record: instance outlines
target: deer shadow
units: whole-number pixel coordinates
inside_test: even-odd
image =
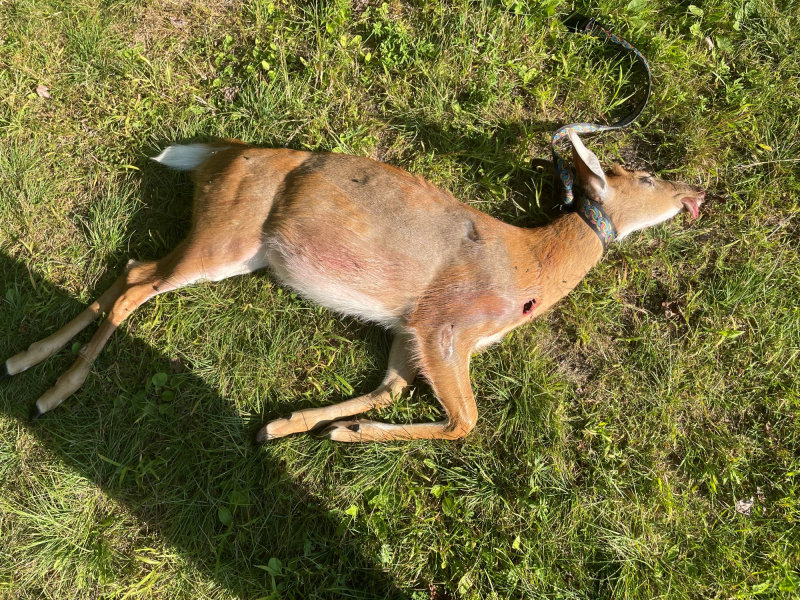
[[[476,188],[483,197],[497,196],[500,190],[506,198],[502,201],[480,204],[480,209],[507,223],[522,227],[535,227],[543,225],[562,213],[562,188],[553,168],[549,147],[544,147],[545,133],[557,130],[563,124],[551,121],[525,120],[500,122],[489,131],[459,130],[449,126],[419,118],[409,119],[391,117],[384,120],[388,130],[412,140],[413,147],[418,147],[420,153],[430,153],[440,157],[449,157],[465,167],[460,171],[462,183]],[[533,156],[527,156],[514,149],[521,139],[530,140],[538,136],[536,147],[530,151]],[[384,148],[378,148],[378,155],[381,160],[386,152]],[[390,156],[388,162],[393,162]]]

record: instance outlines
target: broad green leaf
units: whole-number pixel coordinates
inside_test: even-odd
[[[222,525],[231,526],[233,518],[231,512],[228,508],[223,506],[219,508],[218,512],[218,516],[219,520],[224,524]]]

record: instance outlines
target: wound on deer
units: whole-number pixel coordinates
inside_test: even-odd
[[[523,309],[523,315],[527,315],[531,313],[535,304],[536,304],[536,299],[532,299],[530,300],[524,304]]]

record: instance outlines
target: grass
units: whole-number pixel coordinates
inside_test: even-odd
[[[264,273],[158,296],[116,332],[81,391],[34,426],[24,420],[30,405],[75,358],[70,349],[0,387],[0,597],[23,598],[719,598],[800,596],[800,258],[798,252],[800,61],[797,1],[719,0],[700,4],[602,1],[583,11],[606,18],[650,59],[654,75],[653,101],[635,128],[586,140],[606,164],[618,160],[707,188],[714,197],[697,223],[681,218],[623,241],[554,311],[474,360],[471,370],[481,421],[466,441],[350,446],[299,436],[252,448],[251,437],[261,423],[298,407],[325,405],[371,389],[382,377],[390,340],[382,330],[333,315],[281,289]],[[159,258],[178,242],[188,226],[191,184],[147,160],[169,142],[232,136],[258,144],[368,155],[421,174],[483,211],[520,225],[540,224],[559,196],[552,179],[528,161],[547,157],[548,132],[568,121],[609,119],[626,113],[640,77],[635,62],[594,40],[566,34],[558,23],[574,6],[559,1],[303,2],[4,0],[0,8],[0,355],[8,357],[67,322],[112,281],[129,258]],[[441,413],[429,389],[419,384],[413,395],[376,415],[395,422],[433,419]],[[737,512],[736,501],[753,499],[749,515]],[[37,85],[48,86],[50,99],[37,96]]]

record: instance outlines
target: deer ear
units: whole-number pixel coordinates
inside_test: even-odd
[[[571,129],[567,129],[567,133],[573,146],[573,158],[576,169],[577,178],[583,189],[592,200],[602,202],[607,198],[609,190],[605,174],[596,155],[586,148],[575,131]]]

